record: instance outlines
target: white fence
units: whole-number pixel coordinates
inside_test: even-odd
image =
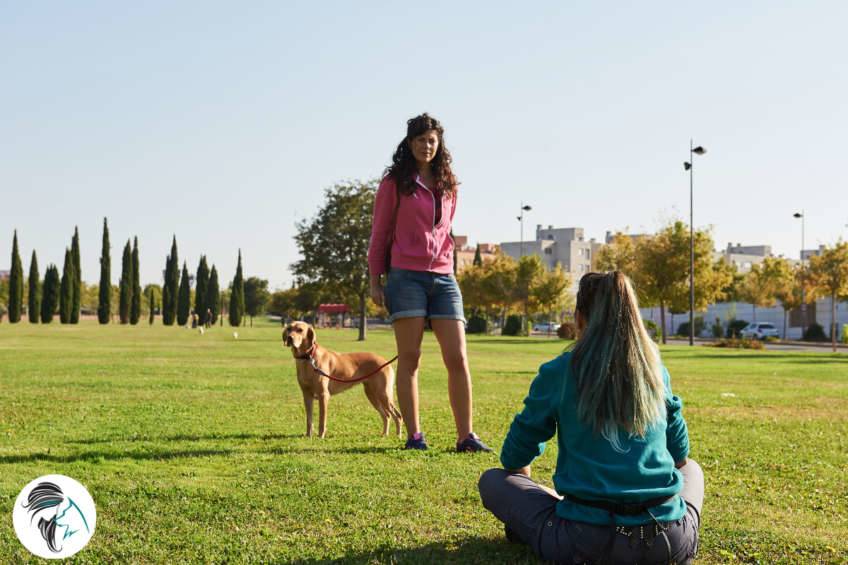
[[[731,319],[772,323],[785,339],[800,339],[802,335],[802,328],[799,322],[800,316],[787,316],[786,335],[784,335],[784,309],[779,305],[770,308],[754,307],[750,303],[736,302],[711,304],[705,312],[696,312],[696,317],[704,317],[704,327],[702,336],[707,337],[712,336],[712,326],[718,317],[725,331],[728,323]],[[829,336],[831,317],[831,299],[817,300],[814,314],[810,308],[807,324],[817,323],[824,328],[825,334]],[[671,315],[666,309],[666,326],[663,330],[669,335],[675,333],[681,323],[688,322],[688,313]],[[837,338],[842,338],[842,326],[848,323],[848,302],[837,302],[836,318],[837,322]],[[644,319],[653,321],[660,327],[660,311],[658,307],[642,308],[641,312]]]

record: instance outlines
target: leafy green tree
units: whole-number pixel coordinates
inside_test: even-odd
[[[141,314],[141,299],[142,291],[140,283],[138,242],[137,237],[134,237],[132,256],[132,283],[131,287],[132,291],[131,295],[130,316],[130,323],[134,325],[138,324]]]
[[[810,257],[810,274],[815,291],[818,296],[829,296],[831,304],[831,338],[833,351],[837,352],[836,339],[836,305],[838,300],[848,297],[848,242],[840,242],[833,246],[824,248],[820,255]]]
[[[245,299],[241,252],[239,249],[238,261],[236,273],[231,286],[231,297],[228,310],[230,325],[236,327],[241,325],[244,314]]]
[[[530,312],[535,313],[547,313],[550,317],[568,310],[573,310],[574,298],[569,291],[572,283],[569,275],[562,270],[561,266],[557,265],[553,270],[542,272],[530,289]]]
[[[268,281],[257,277],[249,277],[244,283],[245,311],[250,318],[250,325],[253,326],[253,318],[262,314],[269,299],[270,294],[268,290]]]
[[[790,311],[801,306],[802,302],[802,298],[800,268],[793,267],[786,259],[780,258],[776,266],[777,279],[775,297],[780,301],[784,314],[782,335],[785,340],[787,333],[787,320]]]
[[[218,272],[214,264],[213,265],[209,277],[205,299],[205,305],[204,312],[208,309],[211,313],[210,319],[204,321],[211,325],[215,324],[221,312],[220,307],[220,292]]]
[[[75,226],[74,236],[72,238],[71,250],[75,279],[72,288],[73,295],[72,299],[71,316],[71,324],[79,324],[81,305],[81,287],[82,283],[81,272],[81,263],[78,227]]]
[[[478,316],[491,310],[491,305],[488,301],[483,290],[483,279],[485,275],[484,265],[476,265],[472,263],[471,267],[466,267],[463,271],[459,273],[457,279],[462,293],[464,306],[470,314],[469,318],[473,316]]]
[[[98,304],[98,319],[100,324],[108,324],[111,316],[111,271],[110,248],[108,227],[106,218],[104,218],[103,226],[102,247],[100,262],[99,303]]]
[[[9,279],[8,314],[10,323],[18,323],[21,319],[23,303],[23,291],[24,285],[22,264],[19,253],[17,233],[15,229],[13,237],[13,242],[11,260],[11,269]]]
[[[517,284],[518,270],[518,262],[502,253],[498,253],[494,260],[484,266],[484,276],[481,282],[482,286],[483,301],[489,304],[492,311],[500,316],[501,325],[503,329],[508,312],[515,306],[515,288]]]
[[[231,291],[229,288],[225,288],[220,291],[219,298],[219,309],[220,315],[218,316],[219,322],[221,327],[223,327],[225,314],[226,313],[229,318],[229,310]]]
[[[294,287],[289,289],[275,291],[270,294],[267,309],[269,313],[281,316],[283,318],[293,318],[297,317],[295,313],[295,303],[298,290]]]
[[[45,324],[51,323],[59,301],[60,280],[57,266],[50,264],[45,273],[45,278],[42,290],[41,315],[41,322]]]
[[[609,243],[603,246],[595,255],[593,259],[593,269],[601,272],[616,271],[620,271],[632,279],[634,278],[637,268],[636,246],[633,238],[618,231]]]
[[[181,279],[179,284],[178,295],[177,320],[177,325],[182,326],[186,325],[188,321],[191,307],[191,299],[189,274],[185,262],[183,264]]]
[[[176,319],[177,313],[178,289],[180,276],[178,262],[178,253],[176,240],[174,235],[172,243],[171,251],[166,260],[165,279],[162,290],[162,312],[163,324],[168,326],[173,325]]]
[[[688,226],[680,221],[676,221],[661,230],[653,236],[639,239],[636,243],[636,266],[632,277],[642,305],[655,304],[660,307],[663,341],[666,342],[666,309],[676,312],[687,312],[689,305],[689,265],[690,255]],[[708,231],[697,230],[694,235],[695,283],[695,311],[704,311],[707,306],[723,296],[723,289],[729,284],[727,271],[717,270],[713,257],[713,241]]]
[[[40,277],[36,254],[36,250],[32,251],[28,282],[29,286],[28,299],[28,316],[30,323],[38,323],[40,315],[41,295],[41,290]]]
[[[205,325],[206,321],[206,313],[208,306],[207,301],[207,297],[210,275],[205,256],[201,256],[196,273],[195,282],[195,292],[194,309],[198,316],[198,320],[200,324]]]
[[[371,228],[371,219],[377,181],[340,183],[326,190],[324,204],[312,219],[297,222],[295,239],[302,258],[291,266],[299,286],[308,283],[317,284],[324,290],[346,302],[351,299],[359,302],[359,341],[365,340],[367,335],[366,320],[370,285],[367,267],[367,254]]]
[[[526,335],[527,331],[527,325],[530,315],[532,289],[538,285],[546,271],[540,255],[523,255],[519,260],[516,273],[516,283],[513,289],[513,301],[522,305],[523,314],[520,335]]]
[[[122,257],[122,266],[121,277],[119,283],[119,318],[121,325],[129,324],[130,311],[132,299],[132,281],[133,277],[132,268],[132,252],[129,239],[124,246]]]
[[[771,287],[767,272],[763,265],[758,264],[754,264],[749,272],[745,274],[741,285],[738,290],[738,295],[743,302],[747,302],[751,304],[753,309],[753,322],[756,322],[756,307],[773,307],[776,303],[776,299],[777,289]]]
[[[146,284],[143,288],[142,293],[146,298],[152,291],[154,295],[154,301],[158,308],[162,307],[161,306],[163,289],[159,284]],[[144,308],[144,314],[148,314],[147,310],[148,304],[146,301]]]
[[[60,285],[59,305],[60,323],[65,324],[71,323],[72,308],[73,302],[73,287],[75,283],[75,279],[72,254],[69,248],[66,248],[62,275]]]

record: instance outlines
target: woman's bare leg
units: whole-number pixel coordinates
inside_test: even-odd
[[[458,442],[462,441],[473,431],[472,422],[472,388],[470,370],[468,365],[464,325],[461,320],[439,319],[431,319],[431,325],[441,348],[443,360],[448,373],[449,397],[456,425]]]
[[[397,379],[397,390],[399,406],[409,438],[420,431],[418,393],[418,371],[421,354],[421,344],[424,330],[425,318],[403,318],[395,320],[393,324],[398,354]]]

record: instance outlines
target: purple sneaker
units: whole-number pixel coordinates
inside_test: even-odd
[[[412,449],[417,450],[427,450],[428,446],[425,439],[424,434],[420,432],[416,432],[413,436],[408,439],[405,445],[404,449],[408,450]]]
[[[479,436],[471,432],[465,439],[460,442],[458,442],[456,448],[457,452],[492,452],[492,449],[480,440]]]

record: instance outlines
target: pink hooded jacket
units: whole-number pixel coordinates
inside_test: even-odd
[[[435,224],[436,201],[433,192],[425,186],[417,175],[416,179],[417,189],[410,195],[399,195],[395,181],[389,177],[385,177],[380,184],[376,196],[373,213],[372,229],[368,254],[369,271],[372,276],[386,273],[386,251],[391,244],[391,267],[444,274],[453,273],[453,255],[454,243],[450,233],[456,205],[456,195],[444,194],[441,198],[442,207],[440,222]],[[397,214],[394,233],[392,235],[392,220],[397,206]]]

